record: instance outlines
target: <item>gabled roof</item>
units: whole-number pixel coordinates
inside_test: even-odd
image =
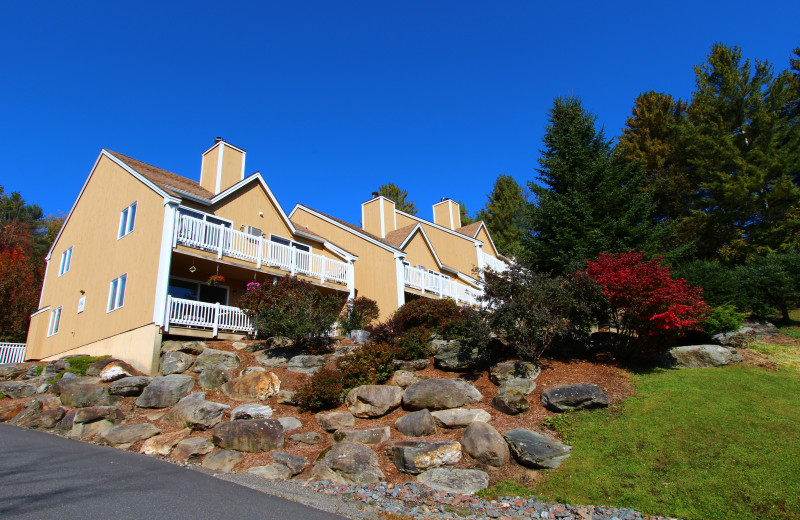
[[[409,236],[419,224],[409,224],[409,225],[388,233],[385,238],[385,241],[395,246],[395,247],[402,248],[406,240]]]
[[[171,195],[181,197],[187,194],[205,199],[210,199],[214,197],[214,194],[200,186],[199,182],[194,181],[180,175],[162,169],[124,155],[120,153],[107,150],[107,152],[115,157],[137,172],[157,186]]]
[[[478,221],[473,223],[456,229],[455,231],[464,235],[466,235],[471,238],[475,238],[478,232],[483,224],[483,221]]]
[[[397,253],[402,253],[400,248],[373,234],[366,231],[355,225],[317,210],[298,203],[290,214],[290,218],[299,208],[337,226],[376,244],[384,248]]]

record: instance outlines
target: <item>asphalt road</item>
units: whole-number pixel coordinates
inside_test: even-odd
[[[55,435],[0,424],[0,519],[70,520],[77,519],[153,520],[158,519],[226,519],[335,520],[341,517],[146,456],[62,438]]]

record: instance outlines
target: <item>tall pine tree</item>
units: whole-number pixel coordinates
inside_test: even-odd
[[[523,234],[522,225],[522,217],[526,202],[522,189],[518,183],[511,176],[500,174],[496,180],[485,207],[478,214],[478,220],[484,221],[500,254],[511,257],[517,255],[520,247],[520,240]]]
[[[416,215],[417,209],[414,202],[406,200],[408,194],[407,190],[402,190],[396,184],[389,183],[380,186],[377,193],[381,196],[383,196],[395,202],[396,206],[396,209],[412,215]]]
[[[595,116],[583,109],[579,99],[573,97],[555,98],[543,140],[544,148],[540,153],[538,183],[528,182],[536,200],[527,207],[526,218],[527,233],[523,236],[523,260],[534,268],[560,274],[573,268],[583,260],[596,258],[600,252],[614,252],[632,249],[647,249],[652,241],[653,226],[650,220],[653,205],[651,193],[644,189],[644,174],[639,166],[631,163],[621,164],[614,162],[609,140],[595,126]]]

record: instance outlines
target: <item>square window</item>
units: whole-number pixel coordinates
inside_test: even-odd
[[[71,262],[72,250],[72,246],[62,253],[60,262],[59,273],[59,277],[69,271],[70,266]]]
[[[78,304],[77,313],[82,313],[84,310],[85,306],[85,302],[86,296],[81,296],[83,297],[79,298]]]
[[[55,335],[58,331],[60,323],[60,319],[61,315],[62,307],[58,307],[58,308],[51,311],[50,316],[47,337]]]
[[[137,201],[124,209],[121,213],[119,225],[118,239],[128,234],[133,230],[135,220],[137,205]]]
[[[127,274],[125,274],[111,281],[108,301],[107,312],[110,312],[123,306],[126,286]]]

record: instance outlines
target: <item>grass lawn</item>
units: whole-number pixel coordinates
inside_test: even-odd
[[[786,368],[770,371],[750,366],[733,366],[724,368],[665,370],[633,375],[638,394],[616,410],[574,413],[553,422],[554,426],[573,448],[572,456],[538,483],[533,491],[543,499],[563,502],[637,508],[647,513],[694,519],[800,519],[800,378],[796,369]]]

